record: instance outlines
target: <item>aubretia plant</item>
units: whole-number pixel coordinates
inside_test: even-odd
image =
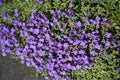
[[[81,20],[73,20],[74,16],[75,18],[74,10],[70,9],[66,11],[58,10],[50,10],[49,16],[50,15],[52,15],[52,18],[50,19],[43,13],[39,13],[37,14],[35,9],[32,9],[30,16],[27,22],[23,22],[20,18],[18,9],[14,9],[14,15],[17,19],[11,19],[11,22],[12,28],[11,28],[4,24],[0,25],[0,39],[2,50],[2,55],[6,57],[7,54],[16,55],[20,58],[22,64],[26,64],[27,67],[33,67],[40,73],[44,73],[42,72],[46,71],[49,73],[45,76],[50,76],[54,78],[56,80],[60,80],[60,79],[64,80],[68,80],[72,79],[72,77],[71,73],[78,70],[80,72],[84,72],[89,68],[94,66],[94,63],[95,59],[98,55],[107,53],[106,51],[112,48],[112,49],[117,51],[119,47],[119,43],[110,32],[105,30],[107,26],[107,18],[103,17],[95,16],[97,17],[85,16],[81,16]],[[40,4],[43,4],[42,0],[35,0]],[[71,3],[69,3],[69,8],[75,6]],[[2,16],[4,20],[6,20],[6,16],[5,14]],[[46,80],[50,78],[49,77],[45,77]],[[104,29],[104,33],[103,34],[102,29]]]

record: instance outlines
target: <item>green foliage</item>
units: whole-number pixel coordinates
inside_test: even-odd
[[[95,62],[94,67],[89,68],[91,69],[86,70],[86,72],[85,73],[81,73],[78,71],[77,71],[73,73],[74,75],[72,79],[73,80],[119,80],[120,79],[120,75],[115,71],[116,67],[117,63],[118,65],[116,57],[113,55],[109,55],[106,57],[102,57],[104,56],[98,57],[96,58]]]

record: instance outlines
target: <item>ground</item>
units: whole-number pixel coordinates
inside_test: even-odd
[[[11,58],[9,57],[11,56],[2,57],[1,53],[0,55],[0,80],[43,80],[42,77],[36,78],[35,73],[36,73],[34,68],[28,68],[24,65],[19,62],[21,61],[17,61]]]

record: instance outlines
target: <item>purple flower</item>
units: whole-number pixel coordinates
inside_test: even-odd
[[[67,79],[65,80],[70,80],[70,77],[68,76],[64,77]]]
[[[21,27],[22,26],[22,22],[18,21],[17,24],[17,25]]]
[[[90,22],[94,25],[96,25],[96,21],[92,19],[89,19],[89,23]]]
[[[64,35],[63,38],[67,39],[69,37],[66,35]]]
[[[36,11],[35,9],[32,9],[31,14],[29,20],[30,23],[35,17]]]
[[[49,43],[50,45],[54,45],[54,42],[50,40]]]
[[[51,37],[50,36],[48,33],[45,34],[46,40],[50,40]]]
[[[105,44],[105,47],[109,47],[110,46],[110,42],[108,40]]]
[[[88,13],[88,16],[91,17],[93,15],[90,13]]]
[[[93,63],[89,63],[89,66],[92,67],[95,65]]]
[[[74,5],[71,1],[69,4],[69,7],[73,7]]]
[[[4,52],[2,52],[2,56],[6,56],[7,54]]]
[[[77,32],[75,29],[73,32],[76,36]]]
[[[66,64],[66,66],[69,70],[70,69],[72,68],[71,64]]]
[[[32,66],[30,64],[30,62],[26,62],[26,66],[28,67]]]
[[[68,60],[71,61],[73,60],[72,57],[69,57]]]
[[[100,25],[100,22],[98,21],[96,21],[96,28],[98,29]]]
[[[49,77],[47,76],[45,76],[45,80],[49,80]]]
[[[72,26],[74,26],[74,23],[72,22],[68,23]]]
[[[35,24],[37,24],[39,23],[35,20],[31,21]]]
[[[40,3],[38,4],[43,4],[43,1],[41,0],[36,0],[36,2]]]
[[[61,16],[61,14],[60,16],[61,12],[62,11],[58,10],[56,12],[58,18],[62,17]]]
[[[84,64],[88,65],[89,64],[88,57],[86,56],[84,56],[82,60],[83,60]]]
[[[14,16],[17,17],[19,16],[18,9],[15,9],[14,12]]]
[[[32,9],[32,13],[30,14],[35,15],[36,13],[36,9]]]
[[[39,29],[34,29],[34,33],[36,34],[39,34]]]
[[[101,44],[100,46],[97,42],[96,44],[92,44],[92,48],[93,47],[101,51],[103,50],[101,46]]]
[[[82,72],[82,73],[86,71],[81,69],[80,68],[80,72]]]
[[[110,38],[111,37],[111,33],[106,32],[105,35],[106,38]]]
[[[60,74],[62,75],[66,75],[66,72],[65,71],[61,71]]]
[[[96,16],[95,20],[98,21],[100,20],[100,17],[98,16]]]
[[[6,27],[2,27],[2,31],[7,33],[11,31]]]
[[[77,64],[76,69],[81,69],[81,67],[82,66],[78,65]]]
[[[93,61],[95,60],[95,57],[91,57],[90,60]]]
[[[70,18],[71,19],[74,15],[74,11],[73,10],[69,10],[66,12],[62,12],[62,13],[66,18]]]
[[[8,13],[6,12],[7,13],[2,13],[2,17],[4,21],[6,21],[8,17]]]
[[[112,41],[112,44],[116,49],[117,45],[117,44]]]
[[[117,68],[117,70],[116,70],[119,74],[120,72],[120,68]]]
[[[42,47],[43,45],[43,44],[39,42],[38,45],[38,47]]]
[[[91,56],[97,56],[97,52],[96,51],[92,51],[90,52]]]
[[[89,68],[88,65],[84,65],[85,70],[86,69]]]
[[[32,40],[36,39],[35,38],[33,35],[29,35],[27,38],[27,39]]]
[[[63,32],[65,30],[62,28],[60,28],[60,31]]]
[[[54,10],[50,10],[50,13],[54,16],[56,16],[56,14]]]
[[[89,42],[85,41],[80,41],[80,45],[84,48],[87,48],[88,45],[86,44]]]
[[[31,48],[35,50],[36,48],[36,46],[34,45],[30,45],[30,49]]]
[[[60,48],[62,48],[62,44],[60,43],[59,43],[56,45]]]
[[[72,44],[73,43],[75,42],[71,39],[69,37],[68,40],[67,38],[68,42]]]
[[[64,63],[65,61],[66,63],[66,59],[61,59],[60,61]]]
[[[66,50],[69,46],[68,43],[64,43],[63,46]]]
[[[107,54],[103,54],[105,58],[107,55]]]
[[[36,57],[37,55],[37,53],[35,52],[33,52],[32,56]]]
[[[39,50],[38,51],[39,56],[45,56],[45,51]]]
[[[79,53],[77,52],[79,51],[75,50],[72,52],[76,55]]]
[[[81,50],[77,52],[80,53],[78,54],[84,55],[87,53],[83,50]]]
[[[26,62],[23,60],[20,61],[22,65],[23,64]]]
[[[34,68],[36,66],[35,61],[34,63],[33,59],[29,60],[31,61],[31,64]]]
[[[0,7],[4,6],[3,5],[3,4],[0,0]]]
[[[103,21],[104,26],[108,25],[107,24],[107,17],[106,19],[104,16]]]
[[[119,48],[118,46],[117,51],[120,52],[120,47]]]
[[[44,26],[42,30],[45,32],[47,31],[47,28],[45,27]]]
[[[84,38],[84,34],[80,34],[80,39],[83,40]]]
[[[10,48],[7,48],[6,51],[6,53],[12,53],[13,54]]]
[[[106,22],[107,20],[108,19],[104,17],[103,20],[103,22]]]
[[[27,24],[31,27],[33,27],[35,25],[32,23]]]
[[[63,28],[66,28],[67,26],[67,24],[63,24]]]
[[[57,24],[55,25],[60,25],[60,23],[57,18],[54,18],[53,21],[53,23]]]

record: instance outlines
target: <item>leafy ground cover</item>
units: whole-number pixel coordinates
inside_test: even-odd
[[[39,1],[31,0],[26,0],[24,1],[20,0],[12,1],[8,2],[6,0],[0,9],[0,13],[2,14],[0,21],[1,39],[2,54],[4,57],[8,53],[17,58],[21,60],[21,63],[25,63],[29,67],[34,67],[38,71],[40,75],[46,75],[46,80],[48,79],[47,75],[53,76],[57,80],[61,79],[81,80],[116,80],[120,79],[119,70],[120,64],[119,60],[120,56],[120,18],[119,20],[120,14],[120,1],[116,0],[75,0],[77,1],[71,0],[37,0]],[[4,44],[2,41],[5,41]]]

